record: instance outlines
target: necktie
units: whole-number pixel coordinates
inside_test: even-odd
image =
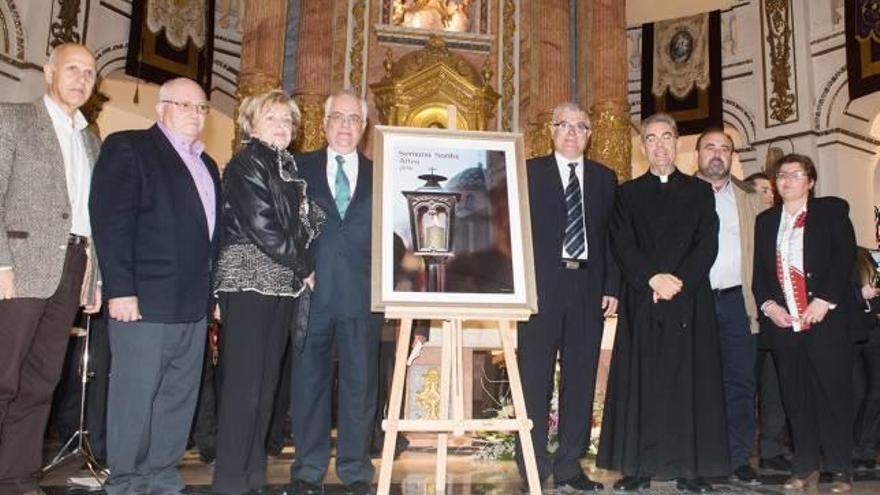
[[[569,163],[570,172],[568,183],[565,189],[566,219],[566,224],[564,236],[564,247],[568,254],[573,258],[577,258],[585,252],[585,235],[584,214],[581,189],[575,170],[578,164],[576,163]]]
[[[340,155],[336,155],[337,169],[335,179],[335,200],[337,207],[337,209],[341,217],[344,217],[346,211],[350,201],[351,195],[349,180],[344,171],[344,166],[345,161],[344,157]]]

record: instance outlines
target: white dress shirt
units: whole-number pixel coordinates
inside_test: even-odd
[[[337,155],[343,156],[344,160],[343,170],[349,182],[350,194],[350,199],[354,197],[358,174],[359,160],[357,150],[347,154],[340,154],[327,147],[327,179],[331,194],[335,200],[336,195],[335,184],[338,164],[336,160]]]
[[[718,252],[710,271],[710,281],[712,289],[723,289],[742,285],[742,262],[739,218],[733,185],[729,179],[720,190],[714,191],[715,205],[716,212],[719,219]]]
[[[88,203],[92,170],[82,133],[88,124],[81,112],[77,110],[72,118],[65,113],[53,100],[46,95],[43,100],[53,124],[61,149],[65,171],[68,195],[71,208],[71,233],[87,237],[91,236],[90,220],[88,209]]]
[[[569,163],[577,163],[575,169],[575,173],[578,179],[581,190],[582,205],[584,217],[584,221],[586,221],[586,216],[584,175],[583,158],[582,156],[575,160],[569,159],[557,153],[554,153],[561,180],[563,192],[564,192],[569,182],[570,170]],[[586,237],[586,227],[584,231],[585,250],[576,258],[568,254],[563,242],[562,252],[561,255],[563,259],[571,259],[588,260],[589,247]]]

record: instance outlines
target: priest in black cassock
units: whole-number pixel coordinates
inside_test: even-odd
[[[610,227],[612,243],[623,276],[617,330],[610,370],[597,466],[620,471],[625,476],[614,485],[617,491],[635,491],[649,487],[651,479],[676,479],[678,489],[702,494],[714,490],[703,478],[728,475],[729,467],[718,332],[709,272],[717,253],[718,223],[711,187],[704,181],[681,173],[675,167],[677,132],[675,121],[667,114],[655,114],[642,123],[642,143],[650,165],[649,172],[620,186]]]

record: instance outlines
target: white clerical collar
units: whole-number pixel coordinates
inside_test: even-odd
[[[674,174],[676,170],[674,167],[673,169],[669,174],[663,175],[656,174],[653,170],[649,169],[649,173],[650,173],[659,179],[660,183],[664,184],[668,183],[670,176]]]

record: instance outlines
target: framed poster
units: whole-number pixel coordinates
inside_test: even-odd
[[[389,314],[438,319],[455,317],[524,319],[537,310],[535,290],[527,180],[521,134],[377,126],[375,137],[373,198],[372,308]]]

